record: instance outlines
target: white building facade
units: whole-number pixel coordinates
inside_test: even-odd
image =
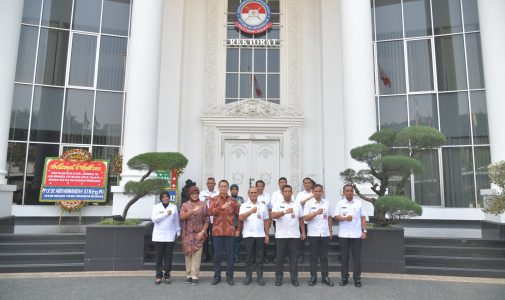
[[[12,214],[17,216],[60,215],[53,205],[41,206],[38,201],[44,158],[58,155],[70,148],[86,148],[97,158],[113,159],[123,153],[124,162],[138,153],[155,151],[179,151],[190,161],[179,182],[191,178],[202,188],[207,177],[224,178],[239,185],[243,195],[249,185],[260,179],[266,182],[267,191],[275,191],[279,176],[286,177],[295,190],[300,190],[302,179],[307,176],[324,185],[327,199],[339,200],[342,183],[339,173],[347,168],[361,168],[349,155],[351,148],[368,143],[368,137],[378,129],[425,125],[437,128],[448,137],[448,144],[423,158],[426,173],[410,177],[408,194],[425,208],[422,218],[439,219],[483,220],[481,190],[490,188],[486,165],[505,159],[504,122],[500,114],[505,111],[505,91],[500,85],[505,65],[505,2],[498,0],[287,0],[267,1],[272,13],[272,29],[257,35],[245,34],[234,26],[236,12],[241,0],[87,0],[20,0],[2,4],[0,27],[9,45],[1,56],[0,97],[2,103],[0,133],[0,191],[3,203],[13,203]],[[127,197],[121,194],[124,183],[139,176],[124,165],[121,179],[110,176],[112,198],[109,205],[85,207],[84,215],[107,215],[120,213]],[[155,199],[149,196],[132,206],[130,217],[148,217]]]

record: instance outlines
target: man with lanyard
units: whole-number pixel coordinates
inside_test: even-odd
[[[355,287],[361,287],[361,254],[362,240],[366,239],[367,234],[366,225],[366,216],[360,200],[354,198],[354,190],[352,184],[344,184],[343,191],[345,199],[340,200],[337,204],[335,210],[335,220],[339,222],[339,238],[342,254],[341,280],[339,283],[340,286],[344,286],[348,283],[349,273],[349,251],[350,249],[353,259],[353,276]]]
[[[270,215],[272,208],[270,195],[266,192],[264,192],[265,186],[265,182],[262,180],[257,180],[255,184],[256,187],[258,192],[258,202],[263,203],[267,208],[269,212],[270,218],[271,221],[271,215]],[[268,245],[266,243],[264,246],[264,263],[268,263],[267,252]]]
[[[246,257],[245,272],[246,276],[243,282],[244,285],[250,285],[252,278],[252,269],[254,263],[257,276],[257,281],[260,286],[264,286],[265,282],[263,278],[263,258],[264,252],[263,245],[269,243],[269,230],[270,226],[268,209],[264,204],[257,201],[258,192],[257,188],[251,187],[248,192],[249,200],[240,206],[239,220],[243,223],[243,232],[242,230],[245,252],[246,250]]]
[[[242,238],[242,234],[241,236],[235,238],[234,243],[234,263],[238,263],[240,260],[240,247]],[[239,190],[239,186],[236,184],[232,184],[230,187],[230,191],[231,195],[237,202],[240,205],[244,203],[244,198],[238,195]],[[239,219],[237,218],[235,222],[235,226],[238,227],[238,225]]]
[[[329,202],[325,199],[322,198],[323,188],[319,183],[313,186],[313,193],[314,197],[305,204],[304,211],[304,220],[307,224],[308,231],[307,236],[310,246],[310,270],[311,276],[309,282],[309,286],[314,286],[317,282],[317,269],[318,261],[320,262],[322,283],[332,287],[334,283],[328,276],[328,252],[330,240],[332,237],[332,217],[329,213]]]
[[[235,227],[234,223],[236,218],[238,218],[240,207],[238,203],[228,194],[229,184],[227,180],[221,180],[218,185],[219,195],[213,198],[212,198],[210,206],[210,215],[214,217],[214,223],[212,229],[213,242],[215,259],[214,262],[214,277],[211,283],[213,286],[221,282],[221,260],[223,248],[225,249],[227,260],[227,268],[226,272],[227,282],[230,285],[234,285],[233,274],[233,267],[234,263],[233,254],[233,250],[234,238],[240,236],[240,227]]]
[[[287,255],[289,258],[289,269],[291,277],[291,282],[293,286],[298,286],[298,272],[297,257],[300,237],[303,241],[306,238],[304,222],[303,221],[303,212],[299,203],[294,202],[292,199],[292,187],[288,185],[284,185],[282,189],[283,200],[275,203],[272,210],[272,218],[277,222],[275,235],[276,241],[276,261],[275,274],[276,278],[275,285],[278,286],[282,285],[284,260]]]
[[[305,203],[314,197],[313,193],[312,192],[313,185],[313,181],[311,178],[307,177],[303,179],[303,184],[304,190],[298,193],[295,199],[295,201],[301,204],[303,210]],[[300,240],[300,243],[299,248],[298,261],[299,263],[303,263],[304,259],[305,247],[305,241]],[[305,228],[307,232],[307,227],[305,224]]]
[[[208,189],[201,191],[199,195],[199,199],[207,204],[207,208],[210,208],[210,203],[211,199],[219,194],[215,189],[216,182],[214,177],[208,177],[206,184]],[[203,254],[202,261],[207,262],[211,260],[211,246],[210,246],[212,238],[212,228],[213,218],[214,217],[210,216],[210,223],[208,229],[207,235],[209,238],[205,240],[203,248]]]

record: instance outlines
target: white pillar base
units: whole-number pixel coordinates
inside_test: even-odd
[[[17,188],[17,186],[15,185],[0,184],[0,218],[5,217],[9,217],[12,215],[12,211],[13,193]]]
[[[127,216],[128,219],[132,218],[141,219],[150,219],[151,217],[153,205],[155,204],[157,195],[149,195],[140,199],[133,205],[132,205],[128,211]],[[110,191],[114,194],[112,210],[112,215],[122,215],[124,209],[129,200],[133,197],[132,196],[124,194],[124,188],[121,186],[113,186]]]

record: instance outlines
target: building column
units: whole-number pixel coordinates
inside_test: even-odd
[[[160,80],[163,14],[163,0],[146,0],[144,1],[133,1],[131,23],[131,30],[128,48],[126,87],[126,101],[123,140],[123,165],[120,186],[111,188],[114,196],[112,215],[121,215],[131,196],[124,194],[124,186],[129,180],[138,181],[144,175],[145,171],[130,170],[127,165],[129,159],[139,154],[147,152],[157,152],[157,136],[158,108]],[[129,218],[149,218],[155,198],[151,195],[138,200],[129,210],[127,216]]]
[[[358,146],[369,143],[368,139],[376,130],[376,117],[374,95],[374,79],[372,33],[371,16],[371,8],[369,0],[340,0],[340,8],[341,30],[343,99],[345,158],[346,168],[352,168],[358,170],[365,167],[352,159],[350,155],[350,150]]]
[[[128,47],[126,90],[126,102],[124,126],[123,155],[123,171],[121,175],[121,185],[132,179],[135,180],[139,179],[140,172],[129,170],[126,164],[129,159],[136,155],[146,152],[155,152],[157,145],[157,128],[160,68],[161,61],[163,0],[150,0],[148,1],[133,1],[131,24],[131,34]]]
[[[19,41],[23,8],[23,1],[0,1],[0,34],[3,44],[9,46],[3,47],[2,54],[0,57],[0,145],[0,232],[9,232],[13,227],[11,226],[12,200],[13,193],[17,187],[13,185],[7,185],[7,154],[8,140],[15,76]],[[4,227],[8,227],[7,231]]]
[[[485,82],[487,108],[491,154],[491,162],[494,163],[500,161],[505,160],[505,140],[503,137],[503,129],[505,126],[503,119],[503,112],[505,112],[505,90],[503,87],[503,79],[505,67],[505,1],[499,0],[478,0],[478,4],[482,51]]]
[[[480,26],[481,43],[485,81],[485,90],[487,106],[491,159],[491,163],[495,163],[500,161],[505,160],[505,140],[503,137],[503,128],[505,124],[503,120],[503,113],[505,110],[505,90],[503,87],[503,76],[505,68],[505,1],[499,0],[477,0]],[[486,214],[485,219],[494,222],[505,223],[505,213],[498,215],[494,215]],[[491,190],[481,190],[480,192],[485,198],[491,196],[495,195],[497,186],[492,186]]]

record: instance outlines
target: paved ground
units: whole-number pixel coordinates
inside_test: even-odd
[[[39,299],[87,299],[200,299],[322,299],[326,298],[341,299],[453,299],[505,299],[505,279],[497,279],[385,274],[363,274],[363,288],[358,289],[351,284],[345,287],[327,287],[320,284],[309,288],[307,273],[300,274],[300,287],[293,287],[286,279],[282,287],[275,287],[272,273],[265,274],[267,285],[261,288],[254,282],[248,286],[242,286],[243,274],[236,274],[236,286],[229,286],[223,282],[216,286],[211,286],[208,272],[203,273],[199,284],[195,286],[185,285],[183,272],[174,272],[172,284],[155,286],[152,271],[140,271],[136,272],[87,272],[65,273],[11,274],[0,274],[0,300]],[[331,274],[336,281],[336,274]]]

